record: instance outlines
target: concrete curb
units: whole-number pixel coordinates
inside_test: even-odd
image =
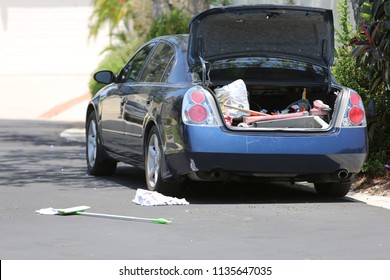
[[[375,206],[383,208],[390,209],[390,197],[380,196],[376,196],[368,195],[361,193],[353,192],[355,191],[350,191],[346,197],[350,200],[353,201],[357,201],[365,203],[369,205]]]

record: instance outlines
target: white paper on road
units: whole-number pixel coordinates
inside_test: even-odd
[[[133,202],[139,205],[146,206],[155,206],[176,205],[189,205],[189,202],[184,199],[185,198],[180,199],[175,197],[165,196],[162,194],[154,191],[150,191],[142,189],[137,189],[135,197],[133,200]]]
[[[38,210],[34,211],[38,214],[43,215],[55,215],[59,213],[60,212],[56,211],[58,210],[51,207],[47,208],[45,208]]]

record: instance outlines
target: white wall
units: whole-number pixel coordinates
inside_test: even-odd
[[[88,40],[89,31],[88,27],[90,15],[92,11],[91,0],[0,0],[0,75],[27,75],[31,74],[38,75],[70,75],[88,74],[95,69],[100,59],[99,54],[108,42],[108,37],[103,35],[96,40]]]
[[[107,32],[95,40],[88,40],[89,32],[89,18],[92,12],[91,0],[0,0],[0,119],[40,119],[53,109],[83,97],[87,100],[89,91],[88,84],[91,74],[96,68],[101,59],[100,53],[109,43]],[[75,112],[68,110],[74,120],[83,120],[85,113],[85,109],[78,106],[82,109]],[[65,109],[60,109],[55,117],[60,117]],[[67,114],[66,120],[70,119]]]

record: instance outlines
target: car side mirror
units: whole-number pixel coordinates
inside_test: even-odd
[[[116,76],[114,75],[112,71],[106,70],[102,70],[104,71],[99,71],[94,74],[94,78],[97,82],[105,84],[109,84],[115,81],[116,80]]]

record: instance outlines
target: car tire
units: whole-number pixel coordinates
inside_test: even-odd
[[[91,112],[88,117],[86,125],[86,155],[88,171],[89,174],[97,176],[111,176],[115,173],[117,162],[107,156],[101,144],[100,137],[97,125],[96,114],[95,112]]]
[[[333,182],[331,183],[315,183],[314,185],[316,190],[318,194],[326,196],[337,197],[344,197],[349,191],[351,187],[351,182]]]
[[[152,191],[156,191],[165,195],[176,196],[180,195],[181,189],[181,183],[177,180],[171,179],[165,182],[162,178],[162,172],[161,168],[164,155],[159,134],[156,126],[153,126],[149,132],[146,143],[144,151],[145,159],[145,171],[146,183],[148,190]]]

